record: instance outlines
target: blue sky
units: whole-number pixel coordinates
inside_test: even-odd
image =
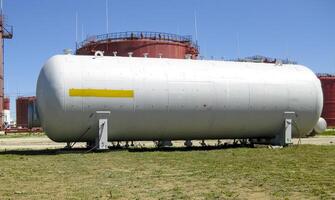
[[[140,0],[108,0],[108,20],[109,32],[133,30],[160,31],[195,36],[194,12],[197,16],[198,38],[201,54],[207,58],[222,58],[229,59],[259,54],[271,57],[288,58],[306,66],[317,72],[335,73],[335,0],[256,0],[252,1],[234,0],[208,0],[204,1],[196,0]],[[89,35],[106,33],[106,0],[32,0],[28,1],[18,0],[3,0],[3,6],[4,12],[7,17],[7,23],[14,26],[14,35],[13,39],[5,41],[5,94],[11,97],[12,116],[15,117],[15,99],[17,95],[34,95],[38,74],[43,64],[50,56],[61,53],[66,48],[75,48],[76,32],[75,17],[78,12],[78,41]]]

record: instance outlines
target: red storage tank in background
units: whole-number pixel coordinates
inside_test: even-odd
[[[103,51],[105,56],[113,56],[116,51],[118,56],[129,56],[130,52],[132,56],[137,57],[141,57],[145,56],[150,57],[156,57],[184,59],[189,56],[192,59],[196,59],[199,53],[199,50],[197,44],[193,42],[191,36],[182,36],[174,34],[155,32],[148,32],[132,31],[126,32],[112,33],[90,37],[77,45],[76,54],[79,55],[93,55],[97,51]]]
[[[36,101],[36,97],[35,96],[32,96],[28,97],[18,97],[16,100],[16,121],[17,127],[27,128],[28,126],[28,105],[32,102]]]
[[[9,97],[5,97],[4,99],[3,108],[5,110],[10,110],[10,98]]]
[[[329,128],[335,128],[335,75],[325,74],[318,74],[318,76],[321,82],[323,91],[324,99],[324,104],[323,109],[322,116],[326,121]]]

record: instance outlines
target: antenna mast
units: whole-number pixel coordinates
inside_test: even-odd
[[[198,32],[197,23],[197,19],[196,10],[194,10],[194,22],[195,32],[195,36],[196,44],[198,41]]]
[[[81,25],[81,41],[85,40],[84,39],[84,28],[82,23]]]
[[[76,12],[75,21],[75,36],[76,46],[77,48],[78,40],[78,12]]]
[[[109,29],[108,22],[109,24],[108,19],[108,0],[106,0],[106,32],[108,35],[109,31]]]
[[[237,36],[236,41],[237,39],[236,43],[237,41],[237,50],[238,58],[240,58],[240,40],[239,42],[240,39],[239,32],[237,32]]]

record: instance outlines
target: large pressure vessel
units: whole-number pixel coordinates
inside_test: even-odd
[[[285,112],[295,112],[293,136],[302,136],[311,132],[319,119],[322,110],[323,98],[320,82],[311,70],[301,65],[282,65],[259,63],[175,59],[90,56],[56,55],[49,59],[41,70],[37,84],[37,105],[42,125],[46,133],[52,140],[60,142],[83,141],[94,141],[98,133],[98,123],[99,117],[96,111],[110,111],[108,118],[108,140],[113,141],[136,140],[216,139],[247,138],[271,138],[283,131]]]

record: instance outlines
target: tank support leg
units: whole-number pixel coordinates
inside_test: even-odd
[[[108,149],[108,117],[110,113],[110,111],[97,111],[96,113],[98,117],[99,125],[99,132],[95,140],[95,146],[97,150],[104,150]]]
[[[203,147],[207,146],[205,142],[205,140],[202,140],[200,143],[201,146]]]
[[[70,142],[67,142],[65,148],[67,149],[71,149],[72,147]]]
[[[185,140],[184,145],[189,148],[193,146],[191,145],[193,145],[191,140]]]

